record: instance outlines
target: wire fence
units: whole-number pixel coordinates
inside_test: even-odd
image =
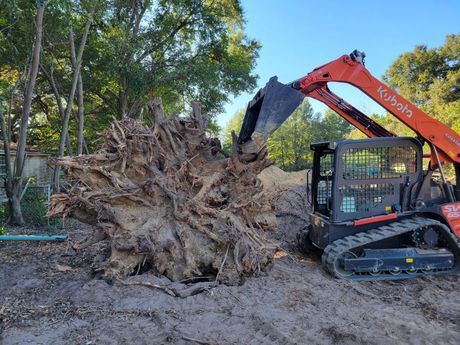
[[[40,232],[53,233],[62,229],[63,225],[61,219],[50,219],[48,215],[51,193],[51,184],[44,184],[42,185],[25,185],[22,192],[21,205],[22,212],[25,223],[23,227],[28,232]],[[4,187],[0,187],[0,224],[2,229],[8,229],[9,227],[10,214],[7,195]]]

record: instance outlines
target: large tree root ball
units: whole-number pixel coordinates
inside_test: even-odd
[[[193,104],[193,113],[187,118],[165,117],[159,100],[154,100],[150,105],[155,125],[150,128],[133,119],[114,120],[111,128],[104,133],[102,146],[94,155],[58,158],[53,162],[63,167],[69,179],[76,181],[72,188],[63,193],[52,195],[50,215],[55,216],[69,216],[89,224],[95,225],[98,231],[92,240],[105,238],[110,243],[110,257],[99,267],[105,277],[110,278],[126,276],[148,268],[158,275],[164,275],[174,281],[213,275],[217,280],[232,283],[238,282],[241,277],[264,270],[271,263],[276,247],[267,240],[267,235],[276,230],[276,220],[274,208],[261,191],[260,181],[256,176],[271,163],[267,158],[265,149],[251,156],[239,154],[235,136],[232,154],[226,158],[217,139],[207,137],[205,133],[205,119],[201,113],[199,104]]]

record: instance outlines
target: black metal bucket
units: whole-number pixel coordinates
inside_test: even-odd
[[[249,102],[241,130],[240,131],[238,141],[241,145],[251,140],[251,136],[255,133],[260,136],[261,135],[266,139],[288,118],[303,101],[305,95],[289,86],[278,82],[276,75],[269,80],[264,88],[260,89],[252,100]]]

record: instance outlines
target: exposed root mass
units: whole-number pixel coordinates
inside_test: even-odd
[[[265,150],[249,157],[239,154],[235,135],[232,155],[226,158],[218,139],[207,137],[205,133],[206,119],[201,113],[199,104],[193,104],[193,113],[187,118],[165,117],[160,100],[154,100],[150,106],[155,125],[150,128],[133,119],[114,120],[111,128],[104,133],[104,143],[94,155],[59,158],[54,163],[64,167],[68,177],[76,181],[72,188],[65,193],[56,194],[52,197],[50,214],[54,216],[70,216],[89,224],[96,225],[99,231],[89,242],[106,238],[110,244],[110,256],[100,269],[106,277],[121,277],[148,269],[176,281],[195,277],[211,275],[220,281],[235,283],[242,277],[265,269],[271,262],[276,248],[266,240],[266,234],[276,229],[276,220],[273,208],[261,191],[260,182],[256,176],[270,164]]]

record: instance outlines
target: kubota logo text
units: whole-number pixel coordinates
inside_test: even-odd
[[[393,107],[402,112],[409,118],[411,118],[413,114],[411,110],[409,108],[407,104],[401,104],[403,103],[397,101],[395,95],[390,95],[388,94],[388,90],[384,88],[380,85],[377,91],[379,95],[379,97],[389,104]]]
[[[460,147],[460,142],[459,140],[455,138],[451,135],[449,133],[445,133],[445,135],[447,138],[458,146]]]

